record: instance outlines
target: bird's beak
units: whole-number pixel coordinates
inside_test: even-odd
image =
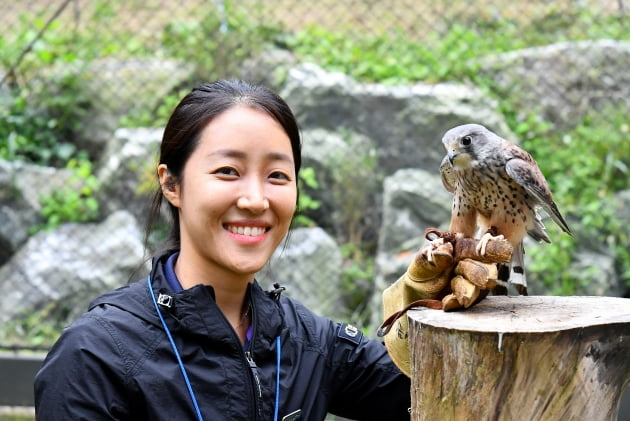
[[[447,151],[447,153],[448,159],[452,166],[453,164],[454,166],[454,161],[458,155],[456,151],[452,149],[451,149]]]

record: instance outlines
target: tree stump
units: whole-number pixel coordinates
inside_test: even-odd
[[[630,299],[606,297],[489,296],[477,305],[464,311],[446,312],[424,308],[415,308],[408,313],[412,382],[412,420],[589,420],[616,420],[621,398],[630,380]]]

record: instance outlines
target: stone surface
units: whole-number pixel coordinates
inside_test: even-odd
[[[342,260],[341,253],[334,239],[327,234],[322,228],[299,228],[294,230],[289,234],[288,239],[283,242],[274,253],[270,261],[258,274],[256,278],[265,289],[271,289],[276,282],[286,288],[285,294],[294,298],[306,305],[309,309],[321,315],[336,319],[344,316],[345,310],[342,305],[340,291]]]
[[[604,112],[607,106],[630,108],[630,74],[627,70],[630,59],[630,42],[610,40],[564,42],[540,47],[528,48],[478,59],[482,74],[488,75],[512,102],[515,109],[536,114],[560,128],[572,127],[579,123],[586,113],[593,110]]]
[[[157,175],[157,165],[159,158],[159,148],[162,137],[163,129],[147,129],[143,128],[133,129],[122,128],[117,130],[104,151],[97,175],[101,185],[97,195],[102,213],[106,215],[120,209],[125,209],[132,213],[141,224],[145,223],[146,216],[154,193],[158,186]]]
[[[0,307],[3,311],[0,315],[0,322],[4,322],[12,318],[54,303],[72,318],[86,310],[89,302],[100,294],[123,285],[134,279],[133,272],[143,267],[143,249],[140,232],[132,215],[125,211],[119,211],[114,213],[101,223],[89,224],[65,224],[51,232],[41,232],[31,237],[21,249],[0,270]]]
[[[449,129],[460,124],[474,122],[482,123],[508,139],[514,138],[501,115],[497,111],[497,103],[472,86],[449,83],[431,85],[421,83],[403,86],[394,86],[360,83],[341,73],[328,72],[313,64],[302,64],[291,69],[281,94],[290,105],[303,128],[319,127],[332,131],[346,130],[362,134],[372,139],[376,148],[379,168],[387,175],[401,168],[438,168],[444,153],[441,143],[442,135]]]

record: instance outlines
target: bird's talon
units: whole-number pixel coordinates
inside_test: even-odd
[[[423,254],[429,264],[430,263],[431,265],[435,265],[433,256],[434,254],[438,249],[438,248],[444,244],[444,239],[442,238],[437,238],[430,241],[429,242],[423,251]]]
[[[480,256],[484,256],[485,255],[488,242],[498,240],[498,241],[503,240],[505,239],[503,235],[500,235],[494,236],[490,233],[485,233],[480,239],[476,247],[476,251]]]

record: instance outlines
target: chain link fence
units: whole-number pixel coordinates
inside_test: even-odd
[[[594,236],[614,219],[620,225],[619,209],[605,208],[598,200],[628,189],[629,137],[627,71],[630,62],[607,66],[628,58],[629,22],[625,0],[584,0],[511,2],[501,0],[441,1],[426,2],[395,0],[331,1],[187,0],[177,1],[26,0],[0,3],[0,113],[0,158],[3,163],[0,221],[4,218],[0,257],[6,279],[0,281],[1,294],[6,296],[26,277],[6,268],[26,268],[24,246],[37,253],[32,237],[60,229],[66,222],[101,223],[132,200],[124,192],[134,188],[145,201],[156,184],[152,174],[154,162],[144,156],[134,164],[135,175],[105,169],[114,151],[122,151],[135,135],[119,129],[148,128],[144,135],[154,149],[164,123],[177,100],[197,82],[222,78],[249,78],[281,90],[289,66],[310,61],[329,71],[342,71],[362,83],[406,86],[417,82],[477,84],[498,101],[498,108],[518,138],[565,163],[573,162],[573,177],[586,170],[587,185],[560,179],[568,167],[549,163],[550,181],[565,201],[563,208],[576,220],[584,210],[590,218],[580,236]],[[355,227],[357,220],[323,227],[342,244],[358,238],[368,241],[342,254],[340,269],[345,283],[326,292],[326,296],[343,295],[349,314],[368,312],[365,296],[374,292],[372,283],[376,227]],[[541,63],[561,64],[566,51],[574,52],[564,80],[542,83],[546,70],[526,65],[533,56],[521,55],[518,62],[526,70],[514,79],[500,79],[490,56],[552,45],[570,45],[546,54]],[[13,321],[13,334],[3,334],[6,341],[18,341],[20,334],[32,337],[28,344],[46,343],[52,332],[40,327],[40,318],[66,319],[77,309],[33,303],[39,318]],[[620,228],[602,233],[611,249],[628,249],[627,231]],[[627,252],[618,251],[612,267],[628,279]],[[604,41],[597,53],[580,53],[579,41]],[[598,149],[572,147],[580,134],[589,137]],[[74,251],[76,256],[92,256],[87,237]],[[140,205],[130,210],[142,231],[144,208]],[[40,247],[62,247],[75,235],[67,232],[61,243],[41,242]],[[80,282],[84,275],[64,272],[64,283]],[[46,277],[24,281],[45,291]],[[83,296],[85,306],[88,297],[105,288],[97,284]],[[555,251],[554,265],[567,258],[560,249]],[[142,253],[142,242],[129,242],[129,247]],[[308,214],[316,225],[320,216],[314,209]],[[118,273],[121,285],[134,275]],[[60,259],[40,250],[43,259]],[[129,221],[115,220],[119,228]]]

